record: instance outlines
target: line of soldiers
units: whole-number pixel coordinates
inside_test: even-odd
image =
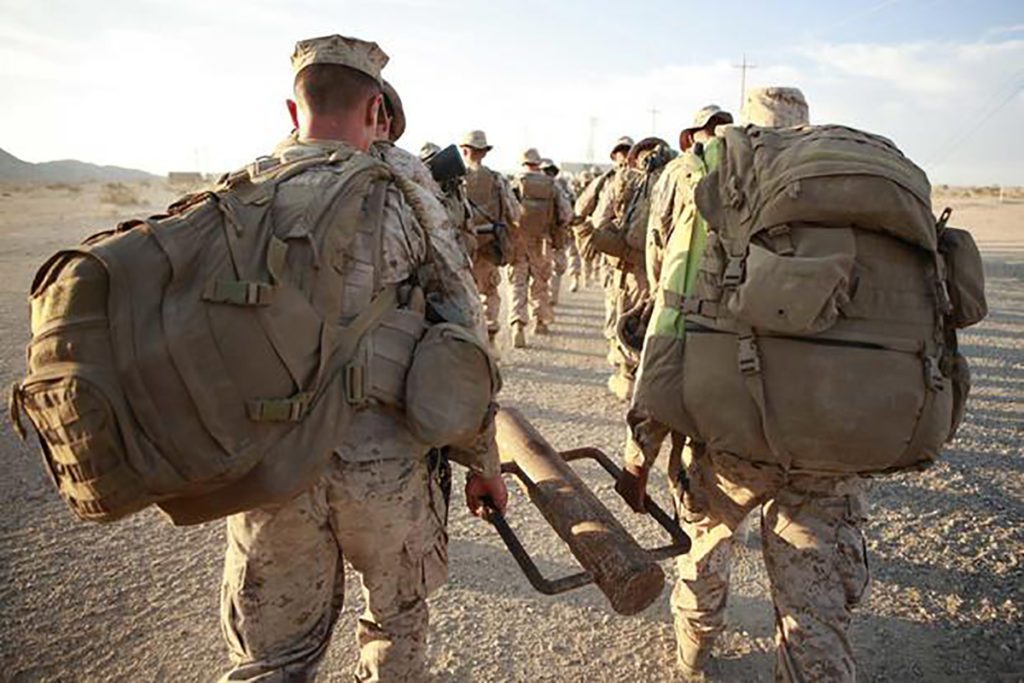
[[[492,148],[483,130],[474,130],[466,134],[459,145],[467,169],[464,184],[465,201],[468,206],[468,232],[473,236],[473,273],[483,306],[487,334],[493,346],[500,329],[501,296],[500,291],[502,268],[507,266],[513,296],[509,309],[509,323],[515,348],[525,348],[527,344],[527,329],[532,320],[534,334],[549,334],[563,274],[569,263],[566,252],[571,246],[567,229],[573,218],[571,189],[557,177],[560,169],[549,159],[542,158],[536,148],[527,149],[521,156],[521,171],[509,179],[484,164],[483,160]],[[436,145],[428,143],[421,149],[421,158],[429,160],[442,150]],[[570,274],[577,288],[581,266],[574,258]]]
[[[405,311],[428,309],[442,319],[456,319],[492,341],[500,328],[500,267],[510,266],[513,295],[509,316],[515,347],[525,346],[530,321],[536,334],[546,334],[552,321],[552,273],[568,267],[569,225],[573,226],[580,259],[575,275],[600,252],[607,296],[606,333],[615,370],[610,387],[627,398],[634,384],[645,319],[666,247],[674,232],[694,230],[693,188],[708,167],[704,154],[719,127],[733,118],[715,106],[703,108],[680,136],[681,157],[659,138],[617,140],[611,154],[616,166],[584,187],[573,210],[569,189],[556,182],[557,169],[532,148],[522,153],[522,169],[511,181],[482,164],[491,147],[482,131],[469,132],[459,145],[468,170],[465,181],[443,177],[440,184],[420,158],[395,146],[406,126],[399,94],[380,76],[388,56],[374,43],[336,35],[299,42],[292,58],[296,100],[288,104],[295,130],[273,153],[283,160],[322,153],[370,153],[393,173],[380,229],[362,231],[345,255],[344,314],[355,317],[382,286],[415,283],[426,271],[442,291],[408,289]],[[403,408],[369,403],[358,411],[321,480],[294,500],[233,515],[228,520],[221,617],[234,668],[222,680],[292,681],[311,678],[327,649],[344,596],[343,558],[361,575],[366,607],[357,626],[360,653],[356,681],[417,681],[426,670],[427,597],[447,579],[447,501],[445,469],[407,429]],[[869,580],[860,528],[864,520],[861,479],[779,475],[725,453],[700,453],[678,447],[668,468],[687,467],[691,486],[675,491],[678,511],[694,539],[693,551],[679,560],[680,577],[672,597],[680,665],[686,678],[699,680],[716,637],[722,632],[734,533],[752,508],[764,503],[765,552],[777,617],[778,677],[785,680],[854,680],[854,662],[847,634],[851,609],[860,599]],[[473,514],[484,516],[486,504],[503,511],[508,496],[500,475],[492,421],[468,442],[447,450],[449,458],[467,466],[466,501]],[[648,473],[669,434],[665,428],[632,409],[626,466],[616,489],[637,509],[642,508]],[[335,180],[333,170],[316,168],[296,176],[273,201],[280,221],[301,223],[304,207]],[[747,119],[767,126],[806,123],[806,105],[800,96],[792,122],[769,101],[763,121],[751,107]],[[427,159],[442,152],[427,147]]]

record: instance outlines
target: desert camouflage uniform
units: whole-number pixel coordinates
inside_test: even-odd
[[[684,220],[683,211],[689,205],[693,211],[693,192],[701,170],[692,154],[683,154],[669,162],[656,182],[652,193],[647,235],[645,261],[648,281],[652,288],[659,282],[665,247],[674,227]]]
[[[622,181],[618,179],[629,171],[624,165],[618,165],[606,171],[591,182],[576,200],[575,209],[579,224],[576,228],[577,241],[581,249],[586,250],[589,237],[597,226],[602,215],[610,211],[614,212],[614,188]],[[600,282],[605,291],[605,316],[603,330],[609,345],[608,363],[616,365],[616,359],[611,350],[614,340],[613,332],[615,321],[615,301],[612,291],[614,269],[609,266],[604,256],[598,253],[594,258],[600,263]]]
[[[453,182],[442,187],[434,178],[428,167],[418,156],[397,146],[392,141],[380,140],[371,144],[370,153],[388,164],[395,173],[414,182],[436,198],[447,215],[447,220],[455,231],[460,245],[468,258],[472,258],[475,247],[475,241],[471,231],[469,210],[461,183]]]
[[[386,141],[376,141],[371,146],[370,153],[388,164],[398,177],[413,181],[414,187],[407,187],[406,198],[430,236],[431,247],[441,253],[438,268],[442,270],[439,277],[449,288],[448,294],[454,296],[460,301],[479,302],[479,292],[473,277],[473,266],[466,248],[466,214],[452,208],[445,202],[442,190],[433,178],[425,164],[413,154]],[[483,335],[484,318],[481,306],[469,304],[462,308],[469,314],[471,326]]]
[[[435,180],[424,162],[416,155],[395,145],[392,141],[378,140],[371,145],[370,154],[384,161],[399,175],[413,181],[435,196],[441,196],[441,188]]]
[[[516,258],[512,266],[513,299],[509,319],[511,325],[520,324],[526,326],[531,319],[548,326],[555,320],[550,300],[553,253],[550,236],[528,236],[516,230]],[[550,227],[548,235],[565,228],[572,219],[573,209],[561,192],[555,191],[554,196],[554,224]],[[521,197],[521,181],[527,170],[518,175],[514,181],[517,192]],[[537,170],[538,175],[548,177]]]
[[[609,342],[609,362],[617,368],[617,373],[631,383],[633,371],[630,360],[620,347],[617,332],[619,317],[639,304],[647,298],[649,290],[642,254],[636,263],[605,256],[610,266],[605,290],[606,298],[606,310],[605,335]],[[610,182],[607,190],[602,192],[593,220],[595,230],[600,230],[612,225],[622,226],[629,206],[643,179],[643,175],[635,169],[621,167]]]
[[[522,213],[522,209],[507,179],[502,175],[481,164],[475,166],[469,162],[466,180],[466,196],[470,203],[471,221],[474,226],[488,225],[496,221],[505,223],[514,235],[516,225]],[[501,268],[478,252],[473,258],[473,274],[483,305],[487,331],[492,335],[499,331],[501,302],[500,294]],[[478,186],[476,175],[483,173],[491,174],[493,185],[497,190],[496,196],[479,196],[474,189]]]
[[[777,652],[775,674],[779,681],[855,681],[855,662],[848,634],[852,610],[860,603],[870,582],[862,527],[866,520],[867,480],[854,476],[829,476],[796,472],[754,463],[738,454],[705,451],[700,445],[669,458],[668,471],[681,523],[694,542],[691,551],[677,560],[679,577],[671,598],[680,664],[685,673],[699,673],[724,625],[735,533],[745,518],[761,505],[762,550],[769,578],[775,615]],[[695,229],[697,216],[692,194],[705,169],[694,147],[669,164],[656,185],[648,227],[649,275],[660,278],[664,244],[673,230]],[[632,406],[629,413],[630,430],[625,461],[652,466],[670,430]]]
[[[400,410],[371,399],[356,408],[350,425],[318,483],[288,502],[229,516],[220,619],[234,667],[222,680],[294,681],[311,679],[326,650],[344,597],[344,558],[361,575],[366,608],[356,628],[360,649],[356,680],[416,680],[424,672],[427,619],[426,597],[446,580],[447,564],[444,506],[439,488],[428,470],[425,447],[410,434]],[[444,226],[421,226],[430,219],[407,202],[403,192],[416,185],[404,180],[403,191],[395,184],[387,192],[382,230],[359,230],[345,258],[348,273],[343,299],[343,319],[356,315],[382,287],[407,281],[426,262],[441,271],[456,274],[467,267],[466,261],[448,261],[459,250],[454,242],[446,246]],[[275,218],[282,223],[299,220],[310,193],[332,181],[333,173],[314,168],[282,183],[275,203]],[[477,444],[452,456],[486,477],[499,471],[492,426]],[[300,140],[277,151],[282,159],[329,152],[346,144],[332,141]],[[442,294],[469,319],[478,302],[473,292],[457,287]]]
[[[579,278],[580,268],[579,255],[575,248],[575,243],[573,239],[565,239],[562,248],[557,248],[550,243],[552,258],[551,299],[552,305],[557,305],[560,293],[562,277],[567,271],[571,278]],[[564,177],[557,176],[553,179],[558,190],[565,199],[570,207],[573,205],[574,199],[572,191]]]
[[[775,609],[777,657],[775,678],[786,681],[855,681],[855,661],[847,634],[853,609],[861,602],[869,582],[865,543],[861,529],[866,520],[865,480],[858,477],[826,477],[782,471],[779,467],[758,465],[724,452],[703,452],[695,457],[688,448],[685,454],[690,479],[687,495],[675,495],[684,528],[694,541],[690,552],[677,560],[679,578],[671,598],[681,661],[693,663],[694,653],[708,653],[712,642],[723,630],[736,531],[750,512],[761,505],[762,549]]]
[[[574,205],[576,219],[574,224],[575,240],[576,246],[582,260],[586,279],[589,285],[592,279],[600,281],[602,267],[600,254],[594,253],[586,253],[586,233],[593,230],[592,218],[601,194],[615,173],[614,168],[592,178],[581,188]]]

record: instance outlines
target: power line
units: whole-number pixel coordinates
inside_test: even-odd
[[[955,127],[953,132],[942,145],[936,148],[928,165],[934,165],[944,161],[969,138],[978,127],[1010,102],[1024,87],[1024,79],[1013,86],[1014,82],[1024,75],[1024,67],[1012,73],[1009,77],[1003,80],[981,106],[974,110],[964,122],[962,126]],[[998,99],[1008,86],[1012,86],[1007,96],[1000,100]],[[998,100],[998,104],[992,109],[992,104]]]
[[[732,64],[733,68],[740,69],[741,73],[740,86],[740,100],[738,113],[742,111],[745,98],[746,84],[746,74],[749,69],[757,68],[757,65],[752,64],[748,64],[745,52],[741,64]]]
[[[937,165],[945,161],[953,152],[957,150],[986,122],[1016,97],[1024,88],[1024,80],[1013,88],[1006,97],[999,101],[997,105],[986,113],[979,119],[971,122],[962,129],[958,138],[952,143],[947,145],[944,149],[944,154],[931,162],[929,165]]]

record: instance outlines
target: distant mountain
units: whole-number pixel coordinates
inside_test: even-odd
[[[67,183],[131,181],[153,179],[157,176],[140,170],[111,166],[101,166],[76,160],[61,160],[38,163],[26,162],[0,148],[0,182],[63,182]]]

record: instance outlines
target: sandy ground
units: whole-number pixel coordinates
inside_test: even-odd
[[[869,600],[856,615],[853,636],[862,679],[883,681],[1024,681],[1024,453],[1024,202],[957,196],[953,223],[973,228],[988,260],[990,317],[961,337],[973,367],[975,384],[966,425],[940,465],[923,474],[880,479],[874,488],[872,520],[867,530],[874,581]],[[136,680],[204,681],[223,671],[225,655],[216,618],[224,523],[176,530],[151,511],[103,528],[76,522],[51,489],[34,446],[20,443],[5,420],[0,428],[3,477],[0,481],[0,681]],[[551,599],[533,592],[489,526],[467,515],[457,493],[451,512],[451,581],[432,601],[431,671],[436,681],[673,681],[673,639],[667,594],[639,617],[617,617],[594,587]],[[563,295],[553,335],[525,351],[505,350],[503,403],[520,407],[558,449],[593,444],[618,457],[621,453],[623,406],[606,392],[601,293],[595,288]],[[171,196],[167,187],[154,185],[129,187],[142,205],[103,204],[104,187],[0,188],[0,375],[5,387],[22,374],[28,330],[25,296],[35,267],[52,251],[130,215],[156,212]],[[773,657],[771,610],[755,519],[735,566],[727,633],[719,647],[715,680],[769,681]],[[510,516],[528,546],[552,576],[576,569],[570,555],[520,494],[514,493]],[[351,574],[348,600],[319,679],[348,681],[356,652],[352,628],[361,603]],[[611,496],[611,482],[594,466],[582,465],[583,476],[646,545],[662,540],[656,528],[628,514]],[[663,485],[655,491],[666,502]]]

